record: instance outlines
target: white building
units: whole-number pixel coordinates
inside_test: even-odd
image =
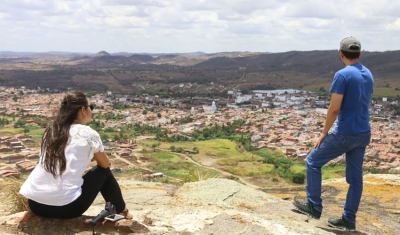
[[[395,130],[398,126],[397,123],[391,123],[390,125],[389,123],[389,127],[391,130]]]
[[[251,141],[254,142],[261,140],[262,137],[260,135],[256,134],[256,135],[251,136]]]
[[[235,104],[227,104],[228,109],[229,108],[233,108],[236,109],[239,107]]]
[[[281,103],[281,108],[289,108],[290,107],[289,104],[285,103]]]
[[[275,101],[281,102],[285,102],[286,100],[286,96],[275,96]]]
[[[170,123],[170,120],[166,118],[160,118],[159,120],[158,118],[158,123],[161,124],[165,124]]]
[[[253,95],[240,95],[242,96],[237,96],[235,102],[237,103],[241,103],[246,102],[251,100],[252,96]]]
[[[212,114],[217,111],[217,107],[215,103],[215,101],[213,101],[211,106],[209,106],[203,105],[203,109],[205,113]]]
[[[263,98],[263,94],[257,93],[256,92],[255,97],[258,99],[262,99]]]
[[[316,108],[315,111],[325,115],[327,114],[328,109]]]
[[[306,99],[303,97],[299,97],[294,96],[290,97],[290,100],[296,102],[305,102]]]
[[[263,102],[261,106],[264,107],[270,107],[271,106],[269,102]]]
[[[295,145],[295,142],[291,141],[283,141],[281,142],[282,146],[291,146]]]
[[[211,106],[213,111],[216,112],[217,111],[217,107],[215,103],[215,101],[213,101]]]
[[[293,110],[300,110],[304,109],[304,106],[302,105],[295,105],[293,108]]]

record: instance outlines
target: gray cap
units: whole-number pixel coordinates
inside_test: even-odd
[[[340,43],[340,50],[348,52],[360,52],[361,50],[361,44],[359,40],[358,40],[354,37],[345,37]]]

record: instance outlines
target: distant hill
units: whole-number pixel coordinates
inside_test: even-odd
[[[156,59],[152,56],[145,54],[134,54],[129,57],[129,58],[135,60],[142,62],[151,62],[155,60]]]
[[[89,67],[87,68],[94,67],[102,67],[106,68],[117,67],[125,67],[133,65],[138,63],[137,61],[133,60],[128,57],[122,56],[115,56],[104,54],[106,53],[99,55],[99,53],[95,55],[97,56],[91,57],[87,57],[80,61],[79,66],[82,67]]]
[[[166,53],[152,54],[144,53],[127,55],[121,52],[112,54],[102,50],[96,54],[84,53],[55,54],[50,53],[22,54],[18,56],[0,55],[0,75],[3,79],[0,86],[16,86],[61,88],[76,87],[82,90],[88,89],[95,90],[132,91],[143,92],[148,89],[157,92],[168,87],[175,92],[179,92],[203,94],[214,94],[218,92],[225,92],[229,89],[239,89],[245,92],[258,89],[274,88],[278,89],[287,88],[318,90],[322,87],[329,89],[334,72],[344,67],[339,57],[339,52],[335,50],[327,51],[293,51],[281,53],[225,52],[209,54],[200,52],[190,53],[178,53],[170,54]],[[400,95],[400,51],[389,51],[385,52],[363,52],[361,62],[369,68],[375,77],[376,85],[374,96],[395,96]],[[180,83],[199,84],[190,88],[180,89],[175,86]]]
[[[37,52],[21,52],[5,51],[0,51],[0,55],[3,56],[25,56],[34,54]]]
[[[105,51],[101,51],[99,52],[95,55],[96,57],[107,56],[111,56],[111,54]]]
[[[171,54],[167,54],[165,55],[161,55],[156,58],[156,60],[167,59],[171,59],[176,57],[179,55]]]
[[[281,53],[276,53],[262,54],[253,56],[241,57],[215,57],[195,65],[193,67],[197,68],[227,70],[238,70],[239,67],[246,68],[246,71],[257,72],[265,72],[288,71],[318,74],[329,74],[333,71],[336,71],[343,67],[343,65],[339,57],[339,52],[334,50],[329,51],[293,51]],[[385,74],[400,73],[400,51],[390,51],[386,52],[363,52],[361,59],[361,63],[368,67],[372,71],[379,74]]]

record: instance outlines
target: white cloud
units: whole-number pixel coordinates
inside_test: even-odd
[[[393,50],[400,49],[400,41],[396,39],[400,29],[400,2],[385,0],[342,0],[330,1],[306,0],[143,0],[3,0],[0,6],[0,30],[3,34],[0,38],[0,50],[31,51],[87,51],[96,52],[102,50],[113,52],[120,51],[137,52],[242,51],[265,51],[312,50],[335,49],[342,38],[351,35],[359,37],[365,50]]]
[[[400,17],[399,19],[395,19],[397,20],[393,22],[386,25],[385,29],[389,30],[400,31]]]

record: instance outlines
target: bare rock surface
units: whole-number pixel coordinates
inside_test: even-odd
[[[293,212],[291,201],[243,185],[231,180],[214,178],[204,181],[187,183],[180,187],[158,183],[122,180],[120,183],[127,206],[133,216],[133,220],[121,220],[116,223],[107,222],[103,225],[98,223],[95,228],[96,234],[171,234],[184,235],[197,234],[201,235],[278,234],[286,235],[295,234],[347,234],[341,231],[328,227],[326,223],[328,218],[332,216],[337,216],[343,206],[343,194],[346,189],[344,179],[331,180],[324,182],[324,187],[328,187],[328,191],[324,192],[324,203],[330,204],[324,212],[320,220],[313,220],[304,215]],[[61,220],[38,218],[31,217],[23,222],[17,222],[24,214],[23,212],[12,215],[0,217],[0,234],[92,234],[91,227],[84,223],[84,220],[96,216],[104,207],[105,203],[100,194],[94,203],[83,216],[70,220]],[[385,208],[366,209],[370,204],[369,198],[372,194],[366,194],[366,199],[360,207],[360,218],[357,224],[358,234],[396,234],[396,231],[400,231],[400,220],[395,207],[391,213]],[[393,192],[400,189],[400,176],[387,175],[366,176],[366,190],[371,190],[370,184],[385,191],[388,186]],[[372,222],[377,216],[384,216],[378,220]],[[394,198],[384,198],[389,203]],[[363,219],[369,216],[371,221]],[[385,221],[392,218],[392,222]]]

